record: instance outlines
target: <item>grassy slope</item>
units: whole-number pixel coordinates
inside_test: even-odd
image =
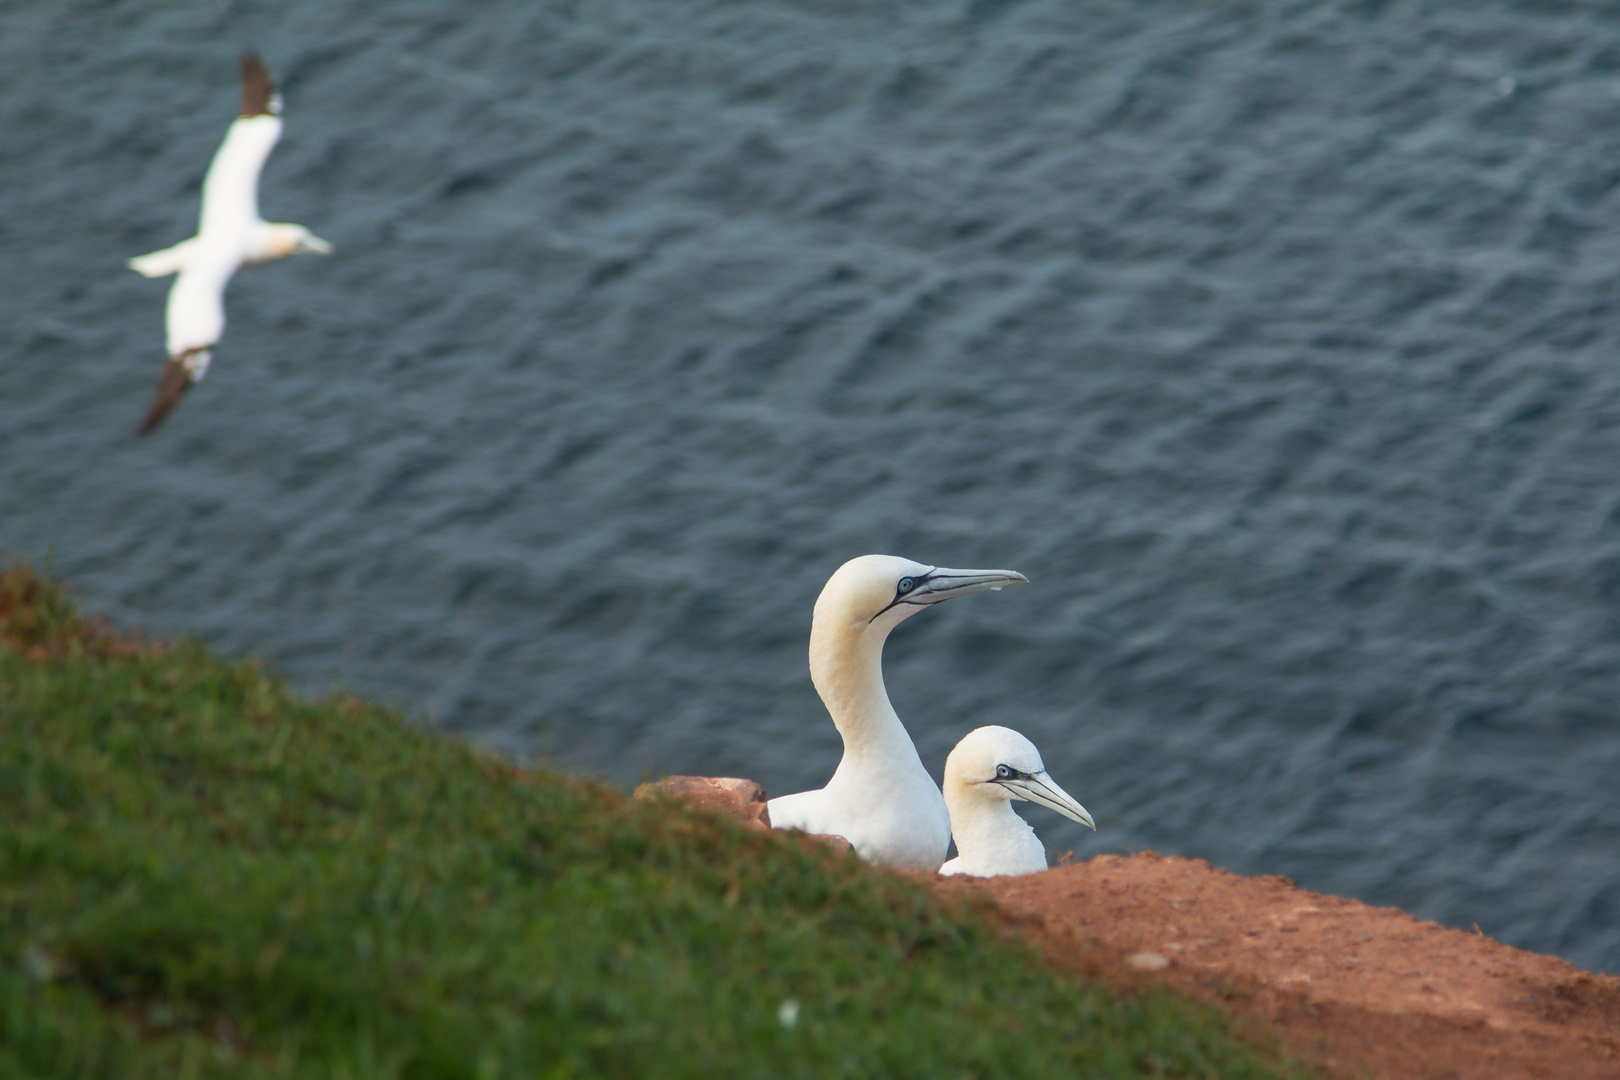
[[[672,806],[632,805],[608,787],[551,774],[523,775],[352,698],[306,703],[249,663],[220,661],[194,642],[164,648],[117,637],[73,614],[56,588],[17,566],[0,578],[0,1072],[5,1077],[425,1077],[1272,1076],[1287,1074],[1205,1011],[1162,996],[1124,1001],[1056,977],[969,912],[944,910],[920,883],[832,856],[782,834],[765,835]],[[784,1027],[778,1009],[790,997],[802,1005],[796,1027]]]

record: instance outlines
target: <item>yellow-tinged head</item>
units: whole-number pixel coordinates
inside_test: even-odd
[[[968,570],[933,567],[895,556],[869,555],[847,561],[830,577],[815,605],[815,621],[863,629],[869,627],[885,634],[892,627],[923,608],[957,596],[1028,582],[1023,575],[1008,570]]]
[[[1042,805],[1095,830],[1094,820],[1085,808],[1050,778],[1038,750],[1029,739],[1012,729],[993,725],[975,729],[962,739],[947,758],[944,789],[946,799],[956,813],[957,803],[969,798],[991,801],[1024,800]]]
[[[266,253],[261,261],[267,261],[301,253],[314,253],[330,256],[334,250],[331,244],[315,235],[304,226],[288,223],[269,223],[264,232]]]

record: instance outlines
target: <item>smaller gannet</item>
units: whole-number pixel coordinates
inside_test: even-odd
[[[223,294],[237,268],[304,252],[331,255],[333,247],[299,224],[265,222],[258,216],[257,189],[260,171],[281,134],[281,100],[265,67],[255,53],[242,55],[242,105],[205,176],[197,236],[169,248],[128,260],[129,267],[150,278],[179,274],[168,295],[166,318],[168,360],[138,435],[151,431],[179,401],[191,385],[203,379],[225,323]]]
[[[1004,726],[985,726],[968,733],[949,754],[945,768],[944,799],[949,809],[952,833],[959,853],[938,871],[943,875],[963,874],[981,877],[1035,873],[1047,869],[1046,850],[1032,828],[1012,809],[1011,800],[1019,799],[1044,805],[1095,830],[1096,826],[1088,811],[1052,781],[1035,746],[1024,736]]]
[[[845,753],[825,788],[770,799],[768,811],[773,827],[842,836],[865,859],[904,869],[938,871],[948,852],[951,830],[950,816],[937,785],[922,764],[914,744],[887,697],[882,674],[882,648],[891,630],[916,612],[950,598],[1028,581],[1023,575],[1007,570],[963,570],[934,567],[891,556],[868,555],[847,562],[831,576],[815,603],[808,656],[813,682],[843,740]]]

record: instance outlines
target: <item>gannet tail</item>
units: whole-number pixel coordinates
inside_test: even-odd
[[[180,401],[192,384],[199,380],[207,367],[211,354],[209,349],[195,349],[170,358],[166,363],[156,391],[143,421],[137,431],[137,436],[144,436],[156,427]]]
[[[149,278],[163,277],[181,272],[195,243],[195,237],[168,248],[127,260],[128,267]]]

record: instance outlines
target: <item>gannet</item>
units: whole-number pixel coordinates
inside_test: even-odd
[[[1047,869],[1046,850],[1030,826],[1012,809],[1011,800],[1020,799],[1044,805],[1095,830],[1096,826],[1088,811],[1052,781],[1035,746],[1024,735],[1003,726],[985,726],[968,733],[951,752],[945,765],[944,800],[948,807],[952,831],[959,854],[940,869],[940,874],[986,876],[1029,874]]]
[[[228,281],[240,266],[269,261],[302,252],[332,254],[332,246],[298,224],[264,222],[257,211],[258,176],[281,131],[281,100],[261,60],[252,52],[242,56],[242,102],[240,112],[214,157],[204,180],[198,235],[172,247],[128,260],[129,267],[149,278],[179,274],[168,295],[166,322],[168,358],[159,385],[137,434],[147,434],[167,415],[193,383],[202,380],[225,323],[223,296]]]
[[[1008,570],[967,570],[939,568],[892,556],[868,555],[847,562],[830,577],[814,606],[808,658],[813,682],[844,741],[844,756],[825,788],[771,799],[767,807],[773,827],[843,836],[863,858],[903,869],[937,871],[946,857],[950,838],[950,817],[939,789],[922,764],[911,739],[887,697],[882,674],[882,648],[893,627],[924,608],[956,596],[1026,582],[1024,576]]]

